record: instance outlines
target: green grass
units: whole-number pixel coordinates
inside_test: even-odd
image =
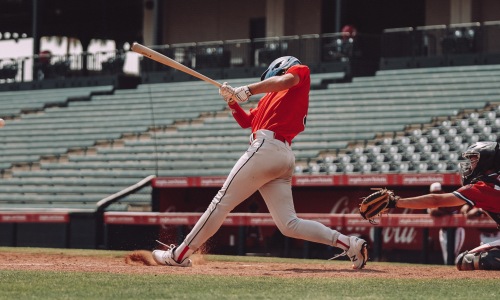
[[[207,276],[199,275],[194,276],[150,275],[125,275],[101,273],[14,271],[0,271],[1,283],[0,281],[1,299],[479,299],[484,297],[493,298],[498,297],[498,279],[472,280],[446,280],[364,279],[298,279],[266,277]]]
[[[106,273],[41,271],[10,271],[0,270],[0,299],[171,299],[338,299],[491,299],[498,298],[500,291],[497,278],[441,280],[435,279],[343,278],[281,278],[269,276],[250,277],[240,276],[188,275],[157,274],[139,275]],[[17,252],[62,253],[66,255],[80,255],[122,257],[125,252],[116,251],[16,248]],[[256,261],[268,261],[316,263],[318,261],[246,257],[216,257],[221,260]],[[0,252],[7,250],[0,247]]]

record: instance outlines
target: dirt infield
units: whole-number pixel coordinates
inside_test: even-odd
[[[285,278],[296,277],[306,278],[310,277],[325,278],[339,277],[378,278],[434,278],[445,279],[468,278],[500,278],[500,271],[478,271],[460,272],[453,266],[428,265],[390,264],[385,263],[369,262],[364,270],[352,270],[348,261],[333,262],[329,261],[321,262],[316,261],[309,263],[305,260],[297,260],[297,262],[287,263],[264,262],[233,262],[210,260],[211,256],[193,255],[193,267],[189,268],[166,267],[156,265],[148,251],[139,251],[131,252],[122,257],[78,255],[69,255],[65,253],[42,253],[38,254],[13,252],[0,252],[0,270],[24,270],[100,272],[122,274],[186,274],[240,276],[272,276]]]

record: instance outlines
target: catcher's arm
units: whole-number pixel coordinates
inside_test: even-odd
[[[468,203],[453,193],[445,193],[443,194],[428,194],[414,197],[402,198],[398,202],[397,207],[402,208],[421,209],[443,207],[450,207],[461,206]]]
[[[382,214],[387,212],[391,208],[395,208],[400,197],[395,195],[393,191],[385,188],[378,188],[377,191],[371,194],[366,197],[362,198],[362,201],[359,206],[359,211],[361,216],[368,221],[373,224],[375,223],[374,219]]]
[[[370,223],[374,223],[374,218],[383,213],[385,213],[391,208],[402,208],[421,209],[443,207],[451,207],[460,206],[466,204],[464,200],[452,193],[436,194],[428,194],[420,196],[404,198],[395,195],[393,191],[384,188],[377,191],[362,199],[359,209],[361,216],[365,219],[370,221]]]

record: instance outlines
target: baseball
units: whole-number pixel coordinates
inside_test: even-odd
[[[4,127],[5,123],[5,121],[4,120],[0,118],[0,128]]]

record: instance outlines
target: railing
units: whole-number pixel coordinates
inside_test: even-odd
[[[249,39],[243,39],[162,45],[149,47],[189,67],[197,69],[212,68],[267,67],[271,61],[281,56],[290,55],[298,57],[303,63],[312,66],[325,63],[348,62],[352,60],[369,58],[378,61],[378,54],[380,50],[380,36],[359,34],[354,37],[347,37],[341,33],[330,33],[326,34],[317,34]],[[126,59],[137,59],[137,56],[129,56],[127,52],[119,51],[111,52],[87,53],[72,55],[56,55],[44,54],[21,58],[0,60],[0,83],[11,82],[18,82],[76,76],[91,76],[101,74],[118,74],[123,72],[124,64]],[[139,58],[140,62],[140,72],[146,72],[169,71],[169,68],[148,59]]]
[[[248,39],[177,44],[157,46],[150,46],[155,50],[191,68],[220,68],[243,67],[266,67],[275,59],[281,56],[291,55],[300,59],[304,64],[313,65],[328,62],[339,62],[366,57],[378,59],[379,47],[379,35],[366,35],[360,34],[355,37],[347,37],[340,33],[330,33],[328,34],[313,34],[309,35],[257,38],[252,40]],[[153,61],[143,60],[141,64],[141,71],[147,72],[160,70],[164,68]]]
[[[491,21],[482,23],[470,23],[400,28],[393,28],[384,30],[381,38],[382,44],[382,51],[381,56],[385,58],[406,57],[425,57],[449,55],[473,54],[476,53],[489,54],[500,53],[500,21]]]
[[[422,263],[425,263],[429,249],[427,245],[429,237],[428,229],[447,228],[454,228],[461,227],[470,229],[477,228],[483,228],[493,229],[498,227],[492,219],[485,217],[470,219],[463,215],[454,215],[439,217],[433,217],[427,214],[389,214],[381,216],[377,224],[373,225],[356,214],[299,213],[297,217],[316,221],[332,228],[340,228],[344,231],[350,228],[357,228],[359,232],[375,227],[373,235],[372,251],[370,259],[377,262],[382,256],[384,245],[388,246],[382,235],[382,228],[420,228],[423,232],[421,238]],[[196,224],[202,213],[182,213],[134,212],[105,212],[104,217],[105,225],[134,226],[154,225],[161,226],[175,226],[179,228]],[[240,227],[239,235],[236,239],[238,243],[238,255],[245,255],[245,232],[244,227],[251,226],[276,226],[272,216],[268,213],[229,213],[221,226]],[[304,258],[308,257],[308,246],[304,246]],[[449,249],[448,257],[455,257],[454,251]],[[448,241],[453,240],[455,236],[451,236]]]
[[[138,231],[128,231],[130,227],[145,228],[149,233],[142,236],[135,234],[131,236],[133,241],[128,244],[122,244],[126,248],[137,249],[137,243],[150,245],[155,237],[148,234],[155,231],[150,227],[174,228],[178,229],[179,238],[183,238],[183,227],[195,225],[202,213],[188,212],[105,212],[103,218],[98,219],[92,212],[76,211],[61,211],[49,210],[45,211],[27,210],[25,211],[0,211],[0,225],[4,225],[5,233],[0,238],[0,244],[14,246],[38,246],[42,245],[46,247],[86,248],[103,247],[107,249],[114,249],[117,238],[124,235],[116,227],[110,230],[110,226],[119,226],[125,233]],[[382,215],[377,225],[372,225],[357,214],[298,213],[299,217],[316,221],[333,228],[341,228],[345,232],[352,230],[365,236],[370,236],[369,231],[373,229],[373,233],[370,260],[375,261],[380,259],[385,248],[392,249],[407,249],[407,244],[411,242],[414,247],[420,244],[423,264],[429,251],[428,242],[430,235],[429,229],[462,227],[468,229],[496,229],[496,223],[488,217],[469,219],[462,215],[455,215],[440,217],[432,217],[427,214],[394,214]],[[246,227],[271,227],[276,226],[269,213],[230,213],[222,224],[223,227],[238,227],[238,236],[234,238],[237,254],[244,255],[246,246]],[[393,235],[398,235],[400,240],[390,240],[381,232],[384,228]],[[304,242],[303,251],[303,258],[309,257],[308,242]],[[422,232],[419,243],[415,232],[418,228]],[[44,230],[51,232],[50,239],[43,235]],[[29,226],[17,227],[15,224],[25,224]],[[448,257],[455,257],[452,249]],[[288,243],[284,242],[282,247],[287,248]],[[50,224],[50,227],[44,227],[43,224]],[[404,232],[408,233],[406,238]]]
[[[489,21],[489,22],[397,28],[385,29],[381,35],[357,34],[354,38],[340,33],[316,34],[232,40],[162,45],[149,47],[189,67],[197,69],[212,68],[265,67],[275,58],[286,55],[297,56],[305,65],[316,66],[327,63],[362,61],[378,62],[380,58],[417,57],[434,57],[450,55],[485,54],[500,54],[500,21]],[[0,83],[17,82],[74,76],[88,76],[123,73],[125,60],[130,58],[125,51],[114,51],[110,52],[86,53],[59,56],[43,54],[27,57],[0,60]],[[140,72],[169,71],[169,68],[148,59],[139,58]]]
[[[356,227],[407,227],[430,228],[456,227],[479,228],[497,228],[497,224],[491,219],[487,217],[469,219],[463,215],[454,215],[439,217],[433,217],[427,214],[392,214],[382,215],[374,225],[363,219],[357,214],[303,213],[297,213],[298,217],[319,222],[330,227],[347,227],[351,226]],[[194,225],[199,219],[202,213],[180,212],[171,213],[165,212],[161,213],[157,212],[107,212],[103,215],[105,224],[126,225]],[[269,213],[229,213],[223,224],[225,226],[275,226],[275,222]]]
[[[108,52],[87,53],[63,55],[53,55],[49,53],[43,53],[29,57],[25,57],[5,59],[0,59],[0,83],[35,81],[39,81],[48,79],[74,77],[77,76],[112,75],[123,73],[123,69],[125,61],[125,51],[112,51]]]

